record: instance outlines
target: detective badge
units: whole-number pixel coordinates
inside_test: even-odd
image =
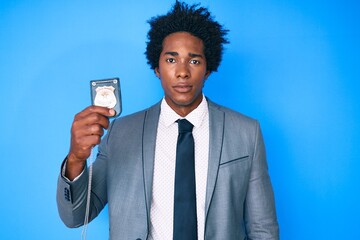
[[[102,87],[98,87],[95,89],[96,93],[96,95],[94,101],[94,105],[104,107],[110,108],[114,108],[117,102],[114,91],[115,89],[114,87],[110,86],[104,86]]]

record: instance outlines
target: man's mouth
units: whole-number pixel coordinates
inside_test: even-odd
[[[182,93],[186,93],[190,91],[191,91],[192,87],[191,85],[177,85],[173,87],[175,91]]]

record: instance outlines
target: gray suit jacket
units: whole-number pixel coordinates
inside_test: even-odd
[[[205,208],[205,239],[224,239],[228,240],[237,239],[279,239],[273,192],[268,173],[264,146],[261,132],[258,122],[232,110],[218,105],[208,100],[209,108],[210,142]],[[124,117],[115,120],[99,146],[99,152],[93,167],[93,175],[90,214],[91,219],[95,218],[108,203],[110,227],[110,239],[147,239],[149,234],[150,214],[155,147],[157,128],[160,111],[159,103],[143,111]],[[60,175],[58,180],[57,201],[60,217],[68,227],[77,227],[83,224],[85,211],[88,177],[87,168],[80,178],[73,182],[68,182]]]

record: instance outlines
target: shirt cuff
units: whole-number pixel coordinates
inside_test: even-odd
[[[77,177],[75,177],[72,181],[68,179],[65,175],[67,160],[68,160],[67,157],[66,157],[63,164],[61,172],[62,179],[63,178],[68,182],[73,182],[80,178],[84,172],[85,171],[85,167],[83,170]]]

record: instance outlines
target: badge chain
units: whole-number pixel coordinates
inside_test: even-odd
[[[84,221],[81,237],[82,240],[86,240],[87,230],[88,225],[89,221],[90,202],[91,194],[92,176],[92,169],[94,158],[95,153],[94,147],[92,147],[90,156],[88,160],[89,160],[89,164],[88,175],[89,173],[88,186],[87,199],[85,216]]]

